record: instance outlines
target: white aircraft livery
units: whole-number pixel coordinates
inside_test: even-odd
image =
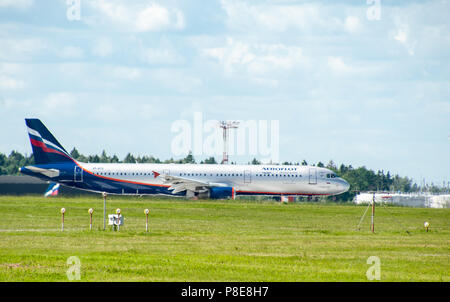
[[[234,198],[239,195],[256,195],[285,196],[304,195],[309,196],[324,195],[336,195],[348,191],[349,184],[329,169],[312,166],[286,165],[231,165],[209,164],[140,164],[110,163],[84,163],[76,161],[61,145],[39,119],[25,119],[36,165],[19,168],[22,173],[67,186],[90,191],[102,193],[130,195],[138,195],[161,194],[167,195],[217,199]]]

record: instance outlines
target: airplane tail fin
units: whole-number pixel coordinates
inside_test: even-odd
[[[49,186],[44,194],[45,197],[53,196],[57,196],[59,192],[59,189],[60,185],[61,184],[52,182],[52,183],[49,184]]]
[[[49,131],[39,119],[25,119],[28,130],[29,136],[33,151],[34,159],[36,164],[47,164],[51,163],[72,162],[74,161],[70,155]]]

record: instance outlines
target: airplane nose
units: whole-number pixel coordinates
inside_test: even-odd
[[[349,190],[350,186],[350,185],[347,181],[343,180],[343,186],[342,184],[343,188],[343,192],[341,193],[347,192]]]

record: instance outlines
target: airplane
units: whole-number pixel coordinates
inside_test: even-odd
[[[234,199],[238,196],[260,195],[271,196],[327,196],[340,194],[349,190],[349,184],[329,169],[315,166],[285,165],[233,165],[211,164],[164,164],[96,163],[87,163],[79,162],[73,158],[55,138],[39,119],[25,119],[34,156],[35,165],[21,167],[19,171],[24,174],[78,189],[105,194],[124,195],[166,195],[191,198]]]

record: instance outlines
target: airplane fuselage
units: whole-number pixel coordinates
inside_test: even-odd
[[[49,177],[43,174],[27,171],[27,167],[22,168],[21,172],[61,183],[67,186],[97,192],[104,192],[112,194],[138,195],[153,194],[162,194],[182,196],[190,195],[188,191],[174,194],[169,190],[170,185],[165,184],[164,178],[158,176],[161,174],[201,182],[217,187],[231,187],[236,195],[334,195],[342,193],[348,190],[348,182],[338,177],[329,169],[312,166],[282,165],[229,165],[207,164],[134,164],[112,163],[83,163],[77,162],[73,165],[67,164],[58,165],[52,164],[51,168],[60,171],[58,176]],[[51,169],[45,165],[40,165],[44,169]]]

